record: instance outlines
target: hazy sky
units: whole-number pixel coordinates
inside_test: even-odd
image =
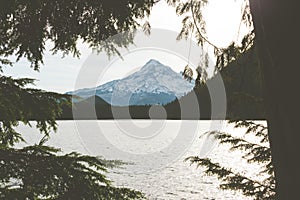
[[[45,52],[44,63],[39,72],[37,72],[29,68],[29,64],[25,59],[15,64],[13,68],[7,67],[3,69],[5,75],[9,75],[15,77],[27,77],[37,79],[36,83],[36,87],[46,90],[58,92],[66,92],[74,89],[77,78],[82,67],[86,62],[92,52],[86,45],[79,42],[78,46],[81,52],[80,59],[69,56],[62,58],[62,54],[57,54],[53,55],[49,50],[51,46],[50,42],[46,44],[48,50]],[[241,18],[241,4],[244,0],[209,0],[209,4],[204,14],[207,20],[207,34],[212,42],[220,46],[226,46],[233,40],[237,40],[237,34]],[[180,57],[167,51],[152,49],[141,49],[131,52],[125,55],[123,60],[116,58],[114,62],[108,67],[104,74],[97,82],[98,85],[108,81],[124,77],[140,68],[150,59],[157,59],[162,63],[172,67],[174,71],[182,71],[187,62],[188,50],[187,48],[185,57]],[[149,19],[152,28],[157,28],[171,30],[179,33],[181,26],[181,19],[176,14],[174,8],[170,7],[163,1],[154,6]],[[104,67],[95,62],[90,64],[91,69],[98,67]],[[91,83],[88,82],[81,87],[96,87]]]

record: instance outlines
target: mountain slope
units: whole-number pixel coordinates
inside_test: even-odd
[[[139,105],[144,105],[167,104],[175,99],[183,96],[190,91],[191,91],[195,84],[185,81],[182,76],[174,71],[169,67],[162,64],[158,60],[151,59],[138,71],[122,79],[114,80],[94,88],[82,89],[72,92],[67,93],[85,98],[95,95],[100,97],[110,104],[116,106]]]

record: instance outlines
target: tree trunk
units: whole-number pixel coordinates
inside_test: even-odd
[[[299,94],[300,87],[299,66],[300,57],[299,53],[299,26],[300,12],[296,10],[298,9],[297,1],[267,0],[250,0],[250,6],[253,19],[256,37],[256,46],[258,50],[263,79],[263,83],[267,113],[267,119],[269,131],[269,136],[272,154],[273,164],[275,169],[276,185],[276,199],[288,200],[293,199],[299,199],[300,193],[299,160],[300,162],[300,134],[297,125],[300,113],[299,104],[300,103]]]

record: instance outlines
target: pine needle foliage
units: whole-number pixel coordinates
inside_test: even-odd
[[[24,141],[20,133],[16,132],[14,128],[21,122],[27,125],[31,126],[30,120],[34,119],[37,123],[36,128],[38,128],[40,132],[48,136],[51,130],[56,130],[56,124],[55,119],[60,115],[62,111],[61,107],[64,105],[70,105],[70,97],[66,95],[43,91],[42,90],[29,88],[27,86],[34,83],[33,79],[24,78],[20,79],[15,79],[11,77],[0,76],[0,124],[0,147],[5,148],[14,146],[16,142]]]
[[[1,182],[0,193],[0,199],[127,199],[142,198],[142,194],[133,190],[126,188],[119,188],[113,187],[111,183],[103,173],[107,173],[107,169],[123,164],[118,161],[108,161],[97,157],[85,156],[74,152],[63,155],[59,155],[59,149],[39,144],[38,145],[30,146],[20,149],[8,148],[0,150],[0,165],[1,169],[0,178]]]
[[[243,159],[246,159],[249,164],[249,168],[251,168],[251,164],[258,164],[261,166],[261,170],[256,175],[263,177],[263,181],[253,177],[249,177],[245,174],[241,174],[235,169],[225,167],[218,163],[214,162],[209,158],[201,158],[197,156],[189,157],[185,160],[199,167],[205,168],[204,174],[216,176],[221,181],[220,188],[226,190],[240,191],[246,196],[254,197],[253,199],[275,199],[275,182],[274,171],[271,159],[271,152],[268,144],[267,127],[259,123],[251,121],[241,120],[237,121],[230,121],[231,123],[235,123],[235,128],[241,127],[246,128],[245,135],[254,135],[258,139],[258,143],[251,142],[243,137],[237,137],[227,133],[215,131],[206,133],[214,136],[218,140],[220,144],[230,144],[230,151],[243,151]]]
[[[139,199],[144,197],[141,193],[127,188],[115,188],[105,175],[109,168],[120,166],[121,162],[117,161],[109,161],[96,157],[81,155],[77,153],[64,154],[58,149],[45,145],[51,131],[56,131],[57,125],[55,120],[62,114],[62,108],[71,105],[69,96],[30,88],[29,84],[34,84],[34,80],[25,78],[17,79],[0,74],[0,199]],[[118,54],[117,47],[125,47],[132,43],[135,29],[142,26],[139,20],[149,15],[151,9],[155,2],[151,0],[132,0],[128,1],[94,0],[83,1],[39,0],[26,1],[8,0],[0,0],[0,73],[4,67],[12,66],[21,59],[25,58],[33,69],[38,71],[43,63],[46,46],[46,42],[52,46],[51,53],[63,52],[63,56],[70,54],[78,58],[80,54],[76,42],[81,41],[87,44],[96,51],[105,51],[108,55]],[[32,121],[36,121],[36,127],[44,137],[39,144],[22,148],[16,148],[17,143],[26,142],[20,133],[15,128],[21,123],[32,127]],[[149,33],[150,24],[146,23],[143,27],[144,32]],[[123,32],[122,38],[110,37]]]
[[[243,138],[234,137],[230,134],[216,131],[206,133],[212,135],[222,144],[227,144],[231,145],[230,151],[240,151],[244,153],[243,157],[250,164],[260,164],[262,167],[258,175],[263,175],[264,180],[258,180],[239,173],[232,169],[227,168],[217,163],[215,163],[209,158],[200,158],[196,156],[190,157],[185,160],[197,165],[197,166],[206,168],[205,173],[208,175],[215,175],[222,181],[220,188],[224,189],[241,191],[244,195],[253,197],[255,199],[275,199],[275,186],[274,171],[271,159],[271,152],[268,143],[267,127],[263,125],[254,122],[242,120],[232,121],[230,123],[235,123],[235,127],[243,127],[247,130],[245,135],[252,134],[260,140],[258,143],[253,143]],[[216,59],[214,73],[215,74],[222,69],[240,58],[245,57],[244,55],[252,49],[254,49],[254,38],[255,40],[254,28],[250,8],[249,0],[244,0],[241,9],[242,15],[239,29],[237,35],[237,39],[225,47],[220,47],[212,42],[206,33],[206,20],[204,15],[203,17],[204,10],[209,3],[209,0],[189,0],[185,1],[177,0],[166,0],[170,5],[176,8],[177,15],[183,17],[182,24],[182,28],[177,39],[187,39],[190,37],[194,37],[201,48],[213,48]],[[208,65],[203,55],[199,55],[200,61],[196,70],[197,75],[195,88],[199,87],[206,83],[207,76],[204,76]],[[251,96],[245,90],[241,93],[232,95],[230,102],[234,104],[245,99],[251,100],[252,105],[253,103],[260,105],[263,100],[256,96]],[[248,33],[240,40],[240,30],[242,25],[248,28]],[[183,74],[185,79],[189,80],[189,73]],[[236,115],[234,119],[240,119]]]
[[[55,120],[62,112],[61,107],[71,105],[71,100],[69,96],[44,91],[36,89],[29,88],[27,84],[33,84],[33,79],[14,79],[10,77],[0,76],[0,115],[1,119],[0,124],[0,199],[88,199],[139,199],[143,198],[143,194],[137,191],[126,188],[115,188],[105,175],[109,169],[125,164],[119,161],[113,161],[107,160],[97,157],[82,155],[75,152],[64,154],[59,149],[45,145],[50,136],[50,131],[54,131],[58,128]],[[43,137],[39,144],[22,148],[16,148],[15,145],[21,142],[26,142],[20,133],[16,131],[16,127],[21,123],[32,127],[32,120],[36,121],[36,127],[41,133]]]
[[[203,53],[205,48],[213,48],[214,55],[216,56],[215,70],[214,72],[215,74],[219,71],[225,67],[230,63],[235,60],[248,50],[253,46],[255,37],[253,24],[251,15],[250,11],[249,0],[244,0],[242,7],[242,15],[240,23],[240,29],[242,25],[246,26],[249,31],[244,35],[242,40],[239,39],[239,32],[238,35],[238,39],[225,47],[221,47],[213,43],[207,34],[206,27],[206,20],[203,14],[209,3],[209,0],[189,0],[185,1],[181,0],[166,0],[169,5],[175,7],[177,15],[182,17],[182,27],[180,32],[177,38],[179,40],[183,39],[187,39],[191,37],[195,38],[198,45],[203,48]],[[203,59],[199,63],[196,70],[197,71],[196,86],[197,86],[205,82],[208,77],[205,74],[207,73],[206,70],[207,65],[203,65],[205,62],[205,56],[200,55],[198,56]],[[188,74],[184,77],[189,77]],[[205,76],[203,78],[203,71]]]
[[[134,36],[134,32],[132,32],[122,35],[122,39],[118,38],[111,38],[111,36],[135,29],[142,25],[137,20],[149,15],[152,7],[155,2],[152,0],[125,0],[121,1],[103,0],[74,1],[72,0],[32,0],[28,1],[10,0],[0,0],[0,63],[3,66],[8,64],[12,65],[14,61],[7,57],[12,55],[16,57],[16,62],[25,57],[30,63],[32,68],[38,70],[41,64],[43,64],[43,58],[46,47],[46,42],[53,44],[52,52],[56,54],[59,50],[65,55],[80,56],[80,52],[77,47],[77,42],[81,40],[97,51],[105,51],[109,54],[118,53],[117,47],[124,47],[131,43]]]

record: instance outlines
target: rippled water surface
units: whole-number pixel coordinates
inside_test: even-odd
[[[217,178],[204,175],[201,168],[197,168],[189,163],[183,160],[189,156],[205,155],[222,164],[229,167],[235,167],[241,172],[247,171],[248,174],[254,174],[258,170],[258,166],[249,166],[245,161],[241,159],[241,155],[237,152],[229,153],[227,146],[220,146],[215,142],[206,137],[205,132],[216,129],[236,134],[242,133],[244,129],[233,129],[232,125],[228,125],[226,122],[208,121],[183,121],[159,120],[155,121],[145,120],[122,120],[118,121],[110,120],[104,121],[59,121],[58,133],[53,133],[47,144],[62,148],[64,152],[76,151],[85,154],[100,155],[108,159],[118,159],[132,163],[125,166],[121,169],[114,169],[108,176],[113,180],[115,185],[133,188],[144,192],[149,199],[248,199],[239,193],[227,191],[223,191],[218,188],[219,183]],[[37,143],[42,135],[32,128],[21,126],[17,128],[24,133],[26,141],[30,144]]]

